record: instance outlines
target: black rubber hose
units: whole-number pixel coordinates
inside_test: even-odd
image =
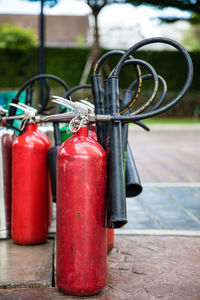
[[[109,145],[108,150],[109,172],[109,180],[108,178],[109,186],[109,200],[107,208],[107,226],[111,228],[119,228],[125,225],[127,222],[126,201],[125,184],[123,168],[123,154],[122,141],[121,122],[110,122],[109,127]],[[108,78],[107,83],[107,90],[105,90],[105,95],[107,96],[109,103],[109,114],[114,117],[118,115],[120,116],[119,111],[119,101],[115,100],[119,99],[118,78],[112,76]]]
[[[148,63],[142,60],[136,59],[129,59],[124,62],[123,66],[133,64],[145,67],[151,74],[154,82],[154,86],[153,91],[150,97],[146,102],[146,103],[139,108],[132,112],[134,113],[131,114],[137,114],[145,110],[152,102],[155,98],[156,97],[159,85],[158,82],[159,82],[157,74],[153,67]],[[120,114],[124,114],[127,110],[131,108],[133,104],[131,99],[128,103],[123,106],[123,103],[120,110]]]
[[[46,94],[44,98],[44,105],[39,104],[40,110],[39,110],[41,114],[41,112],[42,111],[40,111],[43,106],[45,107],[44,110],[42,112],[44,111],[48,111],[48,108],[46,108],[47,104],[48,105],[50,93],[50,88],[49,83],[47,79],[44,79],[44,85],[46,88]]]
[[[29,106],[31,106],[32,102],[33,88],[33,83],[28,87],[27,87],[26,91],[26,95],[25,104]]]
[[[112,50],[110,51],[109,51],[102,55],[99,59],[95,65],[94,70],[94,74],[98,75],[100,74],[100,70],[102,66],[105,61],[106,60],[110,57],[118,55],[116,56],[123,56],[126,52],[122,50]],[[134,57],[129,57],[132,58]]]
[[[77,91],[81,89],[91,89],[91,84],[85,84],[81,85],[78,85],[68,90],[63,96],[63,97],[67,99],[70,95],[76,91]]]
[[[162,93],[159,100],[156,103],[150,110],[151,111],[155,110],[156,109],[161,105],[165,98],[167,93],[167,85],[165,80],[159,75],[158,74],[158,78],[160,85],[161,83],[162,89]],[[128,88],[128,89],[124,91],[125,98],[126,97],[131,97],[131,90],[134,89],[137,84],[137,80],[135,80]],[[142,76],[142,81],[149,80],[147,79],[152,79],[152,74],[147,74]],[[122,101],[126,100],[127,99],[123,99]]]
[[[102,115],[104,114],[104,105],[102,93],[102,90],[100,82],[100,75],[96,74],[92,75],[91,76],[92,88],[92,92],[93,100],[95,108],[95,114]],[[103,146],[104,141],[105,137],[104,138],[105,130],[105,124],[101,123],[97,124],[96,123],[97,133],[97,139],[99,143]],[[105,93],[105,90],[104,91]]]
[[[142,187],[141,183],[137,169],[135,162],[133,158],[132,152],[128,143],[128,128],[129,124],[127,123],[121,124],[122,138],[123,158],[123,164],[125,177],[126,197],[134,197],[138,195],[142,192]],[[125,97],[123,99],[123,103],[126,107],[130,101],[130,97],[129,93],[130,91],[128,89],[128,93],[125,93]],[[126,115],[130,113],[128,109],[124,114]],[[145,126],[140,120],[139,127],[142,123],[143,128]],[[137,85],[137,80],[135,82]]]
[[[100,70],[103,64],[106,59],[112,56],[117,55],[121,56],[125,54],[125,52],[121,50],[113,50],[106,53],[100,57],[95,66],[93,75],[91,75],[92,89],[93,100],[95,107],[95,113],[98,114],[104,114],[104,106],[102,96],[101,86],[100,79]],[[97,135],[98,141],[102,146],[104,145],[104,141],[106,137],[104,135],[106,131],[104,124],[97,123]],[[136,66],[136,70],[138,82],[140,83],[140,85],[142,84],[141,79],[142,75],[139,66]],[[138,96],[140,91],[140,87],[139,85],[137,89],[136,96],[138,93]]]
[[[187,76],[184,85],[182,89],[175,98],[170,101],[169,103],[162,107],[146,113],[132,116],[132,118],[128,116],[127,117],[125,116],[121,118],[121,120],[128,121],[134,121],[152,117],[160,114],[163,113],[179,102],[190,87],[192,82],[193,74],[193,66],[191,58],[189,54],[184,47],[177,42],[173,40],[166,38],[159,37],[155,38],[146,39],[136,44],[127,51],[119,61],[114,71],[113,75],[117,77],[124,63],[129,56],[137,50],[142,47],[153,43],[163,43],[168,44],[176,48],[183,56],[186,62],[187,70]]]
[[[109,199],[107,215],[107,226],[113,228],[119,228],[123,226],[127,223],[126,201],[125,184],[124,180],[123,163],[123,154],[122,139],[121,122],[116,121],[112,122],[111,120],[109,128],[110,132],[110,148],[108,152],[109,160]],[[109,113],[114,120],[117,120],[116,117],[119,116],[119,120],[125,117],[120,116],[119,101],[119,81],[117,76],[109,76],[107,84],[107,91],[105,91],[105,94],[109,100]],[[144,61],[140,60],[129,59],[123,63],[126,64],[134,64],[145,66],[149,71],[152,75],[154,80],[154,87],[153,92],[151,96],[148,100],[146,104],[141,107],[140,110],[144,110],[155,97],[158,89],[158,78],[156,73],[152,66]]]
[[[99,85],[100,87],[100,70],[103,64],[106,59],[112,56],[117,55],[121,56],[125,54],[127,52],[120,50],[111,50],[100,57],[100,58],[97,62],[94,69],[94,75],[91,76],[92,78],[93,76],[96,78],[91,80],[93,81],[99,77],[99,84],[97,86]],[[135,92],[135,94],[132,100],[132,103],[129,103],[129,107],[130,107],[134,104],[138,97],[141,90],[142,82],[142,74],[139,65],[134,65],[136,72],[138,84],[137,89]],[[132,55],[128,58],[133,59]],[[95,81],[94,83],[94,88],[95,86]],[[97,91],[96,94],[98,95]],[[98,113],[99,115],[99,112],[95,112]],[[111,74],[112,76],[112,73]]]
[[[104,114],[105,112],[105,102],[104,104],[105,98],[105,94],[104,97],[104,102],[103,100],[101,88],[100,75],[100,70],[105,60],[110,57],[117,55],[122,56],[125,52],[121,50],[114,50],[107,52],[103,55],[100,58],[97,62],[94,68],[94,74],[89,78],[91,78],[92,88],[93,101],[95,106],[95,114],[97,115]],[[105,142],[107,138],[106,134],[107,130],[106,125],[102,123],[98,123],[96,124],[97,128],[97,139],[100,144],[104,147],[105,147]],[[105,87],[104,85],[104,89],[105,91]]]
[[[33,88],[35,81],[31,83],[30,86],[27,87],[26,91],[26,95],[25,104],[29,106],[33,105],[32,104],[33,90]],[[44,99],[44,107],[46,108],[47,105],[49,100],[50,90],[49,84],[47,79],[44,79],[46,80],[42,80],[44,81],[44,86],[45,84],[46,91]],[[39,104],[40,109],[41,108],[41,104]],[[45,110],[44,108],[43,112]]]
[[[57,76],[49,74],[40,74],[31,78],[24,83],[19,90],[17,94],[12,100],[13,103],[18,104],[19,100],[19,97],[25,88],[29,86],[29,85],[37,80],[41,79],[42,78],[46,79],[50,79],[54,80],[58,82],[63,86],[66,91],[70,90],[69,89],[67,85],[64,80],[63,80]],[[17,109],[15,107],[11,106],[9,110],[9,114],[10,116],[14,116],[16,112]],[[44,104],[38,112],[38,113],[42,113],[44,111],[46,103]],[[7,121],[11,124],[12,124],[13,121]]]
[[[119,228],[127,223],[126,203],[125,184],[124,180],[123,163],[123,154],[122,141],[121,122],[111,122],[109,128],[109,143],[107,153],[108,153],[109,173],[108,186],[109,184],[109,191],[107,211],[107,226],[113,228]],[[105,83],[105,96],[104,111],[109,104],[109,113],[111,116],[115,116],[120,113],[119,108],[119,102],[115,99],[119,99],[118,82],[118,78],[115,76],[110,76]],[[153,101],[157,91],[158,87],[158,80],[157,75],[154,69],[147,63],[143,61],[139,60],[130,59],[124,63],[125,65],[132,64],[140,65],[145,66],[152,75],[155,83],[154,89],[150,101]]]

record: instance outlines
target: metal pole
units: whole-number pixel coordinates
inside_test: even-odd
[[[45,32],[45,25],[44,8],[44,0],[41,0],[41,8],[40,12],[39,29],[40,41],[39,54],[39,74],[43,74],[46,73],[45,70],[45,51],[44,47],[45,35],[44,30]],[[43,80],[41,80],[39,86],[39,94],[40,104],[43,105],[44,92],[43,87]]]

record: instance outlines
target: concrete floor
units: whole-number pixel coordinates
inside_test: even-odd
[[[93,299],[152,300],[156,299],[181,300],[195,300],[200,299],[200,186],[200,148],[199,129],[191,130],[153,130],[149,133],[130,128],[129,139],[144,188],[143,193],[137,197],[127,199],[128,214],[129,222],[115,237],[115,247],[108,256],[108,282],[106,288],[99,295],[91,297],[82,297],[82,299]],[[53,257],[54,253],[54,233],[46,244],[34,246],[23,246],[15,245],[11,240],[5,241],[0,241],[0,299],[74,299],[78,297],[65,296],[56,289],[54,281]]]

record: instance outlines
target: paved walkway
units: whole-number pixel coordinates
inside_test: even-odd
[[[179,182],[196,182],[200,183],[200,128],[193,129],[189,130],[189,125],[187,130],[182,130],[181,124],[180,126],[175,126],[176,130],[165,130],[166,126],[159,127],[155,128],[154,125],[149,133],[141,129],[137,129],[136,126],[131,126],[129,132],[129,140],[142,183],[149,182],[155,183],[162,182],[170,183]]]
[[[184,186],[164,186],[144,186],[143,192],[137,197],[127,199],[128,220],[129,220],[128,224],[122,229],[155,229],[178,230],[200,230],[200,184],[198,187]]]

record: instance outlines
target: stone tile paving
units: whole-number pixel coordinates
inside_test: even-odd
[[[170,187],[172,186],[164,187],[151,187],[145,186],[143,191],[138,197],[132,198],[127,198],[127,202],[128,218],[129,221],[127,225],[122,228],[125,229],[152,229],[185,230],[200,230],[200,187]]]
[[[136,130],[136,126],[129,127],[129,141],[139,173],[142,183],[147,182],[200,182],[200,129],[195,131],[191,129],[186,131],[182,130],[180,125],[180,130],[155,130],[153,126],[151,132],[146,132],[140,129]],[[160,128],[164,129],[165,125]]]
[[[0,300],[35,300],[43,299],[47,300],[52,299],[56,300],[65,299],[91,299],[95,300],[99,299],[108,300],[153,300],[157,299],[170,300],[200,300],[200,239],[196,237],[166,237],[161,236],[157,237],[153,236],[116,236],[115,247],[108,256],[108,283],[104,290],[98,295],[91,297],[74,297],[65,295],[58,291],[56,287],[49,288],[19,289],[0,289]]]

